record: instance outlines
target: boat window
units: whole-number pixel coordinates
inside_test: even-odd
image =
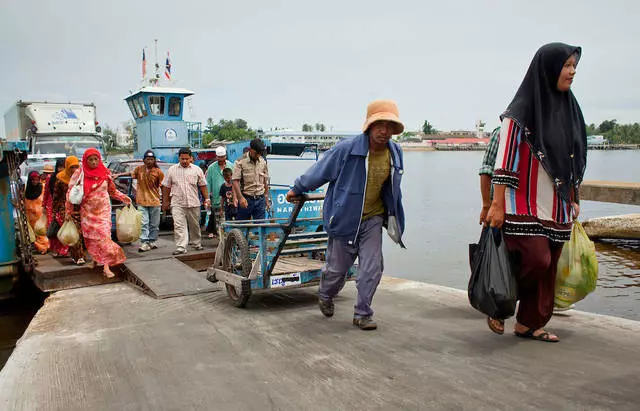
[[[179,97],[170,97],[169,100],[169,116],[173,116],[176,117],[181,115],[181,111],[182,99]]]
[[[151,113],[151,114],[160,116],[164,115],[165,105],[165,97],[163,96],[150,96],[149,99],[149,105]]]
[[[133,102],[130,100],[127,101],[127,102],[133,117],[136,118],[140,117],[139,116],[136,111]]]
[[[142,110],[140,103],[138,99],[134,99],[133,102],[136,114],[136,118],[140,118],[143,117]]]
[[[141,111],[142,114],[141,115],[142,117],[146,117],[148,115],[146,107],[143,99],[141,95],[139,98],[138,96],[137,103],[139,104]]]

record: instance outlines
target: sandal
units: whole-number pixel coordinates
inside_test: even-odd
[[[556,343],[560,341],[556,335],[556,339],[551,339],[551,334],[546,331],[544,331],[537,335],[534,335],[536,330],[530,329],[527,331],[522,333],[520,332],[514,331],[514,335],[521,338],[526,338],[546,342]]]
[[[505,321],[503,320],[494,319],[490,317],[487,317],[487,324],[491,331],[499,335],[503,335],[504,333],[504,329]],[[502,329],[497,328],[493,322],[495,321],[498,322],[502,327]]]
[[[84,258],[80,258],[77,260],[73,262],[77,265],[84,265],[86,262]]]

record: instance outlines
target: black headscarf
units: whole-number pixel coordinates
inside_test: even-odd
[[[27,181],[25,189],[25,198],[29,200],[34,200],[40,197],[41,193],[42,195],[43,188],[42,184],[40,180],[40,174],[36,171],[30,171],[28,174]],[[32,177],[38,177],[38,182],[35,184],[32,183]]]
[[[57,174],[59,169],[64,169],[65,165],[65,158],[58,158],[56,161],[54,168],[54,172],[50,178],[48,184],[49,184],[48,188],[51,195],[52,197],[54,193],[54,188],[57,178]]]
[[[571,55],[576,54],[578,61],[581,55],[581,48],[561,43],[551,43],[543,46],[537,51],[515,96],[505,112],[500,116],[512,118],[522,130],[534,156],[539,160],[545,170],[551,177],[559,193],[567,201],[571,196],[571,187],[578,187],[582,181],[587,161],[587,151],[585,123],[580,107],[571,90],[564,92],[557,90],[557,83],[564,64]]]

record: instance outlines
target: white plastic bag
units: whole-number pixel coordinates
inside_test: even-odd
[[[80,235],[76,226],[74,222],[70,220],[66,220],[63,224],[58,232],[57,237],[59,241],[63,244],[67,246],[73,246],[78,243],[80,239]]]
[[[139,238],[141,233],[142,219],[142,214],[138,211],[130,204],[120,209],[116,210],[116,233],[118,242],[125,243],[131,243],[137,241]]]
[[[33,228],[34,232],[36,236],[45,236],[47,231],[47,217],[43,212],[40,217],[36,222]]]
[[[83,184],[84,178],[83,172],[81,172],[77,184],[70,188],[69,195],[69,202],[75,205],[81,204],[84,196]]]

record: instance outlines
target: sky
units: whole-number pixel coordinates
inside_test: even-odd
[[[488,130],[498,125],[498,117],[512,99],[536,50],[545,43],[559,41],[582,47],[583,51],[573,88],[588,124],[615,118],[620,123],[640,122],[640,57],[638,53],[640,1],[549,0],[406,0],[324,0],[320,1],[290,0],[181,1],[95,0],[0,0],[0,50],[2,62],[0,81],[0,112],[5,113],[16,100],[95,102],[100,122],[115,128],[131,118],[123,98],[140,86],[142,48],[147,47],[150,71],[154,58],[154,39],[158,39],[161,66],[168,50],[172,58],[173,85],[195,91],[186,119],[198,121],[244,118],[252,128],[290,128],[300,130],[303,123],[324,123],[330,130],[357,131],[364,122],[367,102],[381,98],[396,100],[407,130],[418,130],[426,119],[439,130],[473,129],[477,120],[486,121]]]

